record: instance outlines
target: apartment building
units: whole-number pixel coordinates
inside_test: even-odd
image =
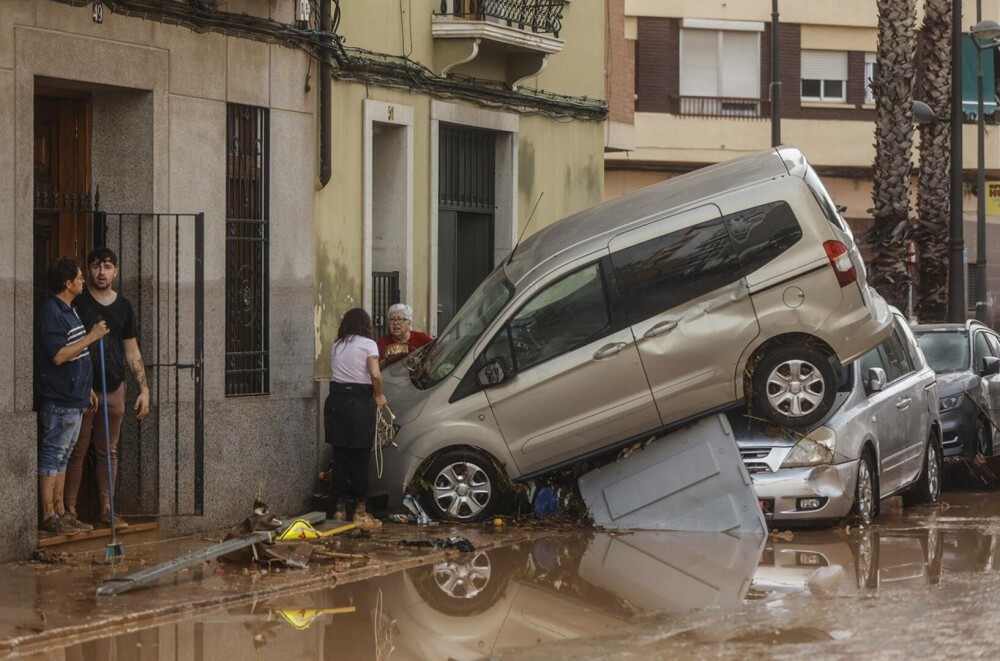
[[[682,0],[668,3],[651,0],[623,0],[622,32],[611,32],[611,68],[623,72],[634,65],[633,95],[609,93],[610,116],[626,123],[629,111],[634,112],[631,146],[606,142],[605,198],[611,198],[707,164],[719,162],[771,146],[771,2],[767,0],[715,3]],[[833,4],[779,1],[778,59],[782,142],[800,147],[822,175],[836,202],[846,208],[845,215],[858,233],[870,226],[875,104],[868,82],[876,71],[877,11],[873,0],[847,0]],[[976,157],[975,47],[966,35],[963,109],[966,114],[963,159],[967,182],[975,181]],[[986,180],[1000,178],[1000,132],[996,131],[994,51],[985,55]],[[970,281],[970,305],[1000,286],[1000,216],[988,216],[988,288],[986,292]],[[967,254],[976,259],[976,202],[971,185],[966,184],[964,211]],[[986,2],[984,18],[996,19],[1000,13],[1000,2]],[[963,22],[970,26],[977,21],[968,6]],[[608,87],[628,85],[616,78]]]

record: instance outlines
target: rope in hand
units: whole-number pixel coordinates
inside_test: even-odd
[[[386,406],[378,407],[376,415],[373,449],[374,448],[377,477],[381,478],[383,474],[384,462],[383,453],[383,449],[389,445],[396,446],[394,441],[395,433],[395,426],[394,424],[395,416],[387,404]]]

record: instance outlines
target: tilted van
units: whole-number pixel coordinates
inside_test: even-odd
[[[830,413],[837,387],[836,369],[878,345],[892,330],[888,305],[865,283],[865,268],[850,231],[820,181],[798,149],[782,147],[688,173],[572,215],[531,235],[480,285],[434,342],[384,373],[384,390],[396,415],[398,448],[386,451],[383,476],[373,482],[372,496],[389,495],[389,509],[397,510],[404,491],[418,475],[433,516],[475,521],[489,515],[497,502],[500,470],[516,481],[658,434],[746,401],[752,413],[785,427],[809,427]]]

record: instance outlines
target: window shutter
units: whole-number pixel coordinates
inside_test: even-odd
[[[718,96],[718,45],[719,33],[713,30],[683,29],[681,33],[681,70],[679,91],[682,96]]]
[[[848,59],[846,52],[830,51],[816,51],[802,50],[801,55],[801,79],[806,80],[836,80],[847,81]]]
[[[736,32],[728,31],[723,33],[723,49],[722,78],[719,95],[723,97],[752,98],[760,98],[759,34],[755,32]]]

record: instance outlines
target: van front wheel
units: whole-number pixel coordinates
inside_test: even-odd
[[[430,516],[437,519],[471,522],[483,520],[492,515],[496,508],[500,493],[497,470],[492,460],[483,453],[473,449],[459,448],[443,452],[432,463],[426,473],[430,486],[424,498]]]
[[[834,402],[836,390],[836,374],[830,358],[826,353],[805,344],[792,344],[773,348],[764,354],[757,364],[753,374],[751,400],[754,405],[754,410],[776,425],[784,427],[808,427],[818,422],[829,413]]]

